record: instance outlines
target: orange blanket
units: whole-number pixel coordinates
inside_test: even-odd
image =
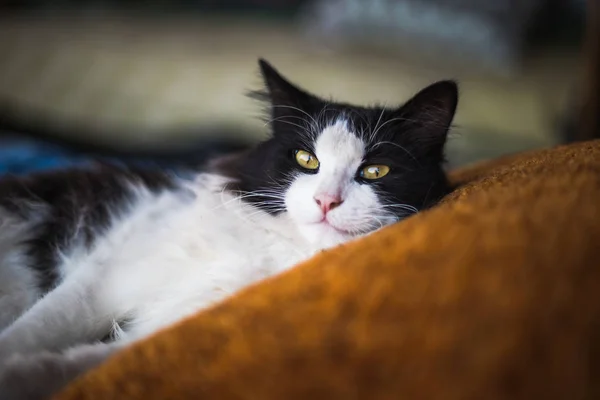
[[[265,281],[117,355],[82,377],[55,398],[59,400],[92,399],[311,399],[541,399],[600,399],[600,142],[590,142],[522,155],[454,173],[455,182],[467,182],[438,206],[363,239],[323,253],[284,274]]]

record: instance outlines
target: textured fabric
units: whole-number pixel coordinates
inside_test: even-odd
[[[67,388],[56,400],[93,399],[358,399],[600,399],[600,200],[600,141],[531,153],[457,172],[455,179],[465,183],[438,206],[363,239],[323,253],[288,272],[257,285],[117,355]]]

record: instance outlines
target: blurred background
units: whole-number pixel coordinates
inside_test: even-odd
[[[264,137],[268,131],[260,117],[262,107],[246,97],[244,92],[261,86],[256,60],[263,56],[291,80],[317,94],[355,103],[400,104],[422,87],[437,79],[458,79],[462,94],[448,151],[450,168],[522,150],[551,146],[569,140],[580,88],[582,40],[584,36],[586,0],[204,0],[134,1],[0,0],[0,171],[19,173],[37,167],[64,163],[91,152],[123,154],[187,154],[201,158],[242,147]]]

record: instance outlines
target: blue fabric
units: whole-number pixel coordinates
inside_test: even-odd
[[[140,154],[136,156],[130,154],[122,158],[115,156],[110,157],[100,151],[96,154],[84,154],[73,149],[39,140],[28,138],[4,131],[0,131],[0,178],[4,175],[25,175],[37,172],[76,166],[85,167],[99,161],[122,166],[133,166],[146,169],[159,169],[163,171],[168,171],[185,178],[196,169],[197,165],[214,156],[240,150],[245,146],[225,143],[200,143],[190,146],[186,151],[176,152],[166,157],[146,154]]]
[[[70,166],[84,166],[90,163],[90,159],[82,155],[72,153],[60,147],[37,141],[28,139],[14,138],[0,138],[0,175],[10,174],[19,175],[25,175],[34,172]]]
[[[159,168],[163,170],[171,170],[180,175],[179,166],[158,163],[154,160],[141,157],[137,159],[128,159],[127,162],[118,158],[98,156],[91,157],[58,145],[54,145],[43,141],[15,136],[0,136],[0,177],[4,175],[25,175],[36,172],[76,166],[85,167],[99,161],[116,165],[132,165],[145,168]]]

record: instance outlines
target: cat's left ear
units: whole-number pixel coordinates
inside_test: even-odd
[[[454,118],[458,102],[458,87],[455,81],[446,80],[435,83],[422,90],[401,107],[397,111],[397,116],[402,122],[404,132],[409,135],[411,139],[425,150],[432,151],[432,152],[442,154],[449,129]]]
[[[303,110],[317,99],[316,98],[292,83],[285,78],[269,63],[263,59],[259,59],[260,70],[267,90],[266,94],[270,103],[271,103],[273,118],[280,116],[294,114],[294,109],[299,109]]]

